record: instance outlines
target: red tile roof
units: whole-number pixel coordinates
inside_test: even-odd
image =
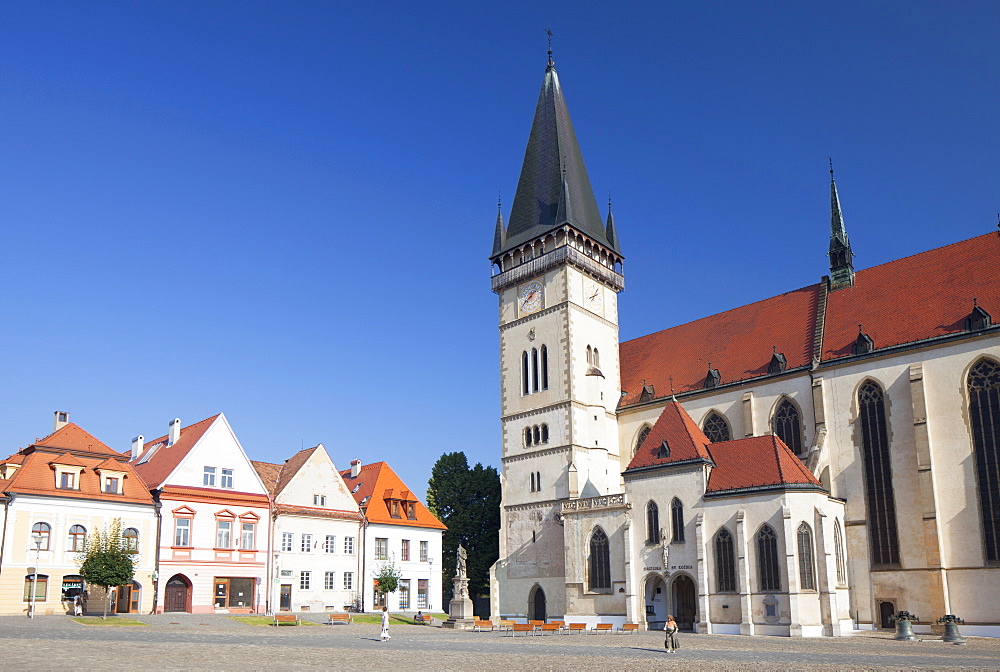
[[[672,401],[667,403],[647,437],[628,465],[629,469],[663,465],[697,459],[712,460],[707,448],[710,443],[702,431],[678,403]],[[665,441],[669,447],[669,456],[659,457],[660,451]]]
[[[81,451],[97,453],[119,457],[124,454],[112,449],[81,428],[75,423],[69,423],[45,437],[37,440],[33,445],[41,447],[55,448],[76,451]]]
[[[819,482],[804,465],[779,438],[769,435],[710,444],[710,452],[716,465],[712,471],[706,491],[716,493],[726,491],[792,484],[812,485],[822,487]]]
[[[168,434],[148,442],[144,445],[144,449],[138,460],[132,462],[135,469],[152,489],[159,488],[214,422],[222,414],[218,414],[211,417],[181,429],[179,439],[173,446],[167,446]],[[158,451],[144,462],[143,458],[147,456],[149,451],[154,449]]]
[[[441,529],[448,529],[422,503],[410,494],[407,501],[414,501],[416,520],[409,520],[404,512],[402,518],[392,518],[386,499],[386,492],[401,500],[399,492],[410,490],[384,461],[371,464],[363,466],[357,478],[352,478],[350,468],[341,472],[341,476],[357,502],[361,504],[367,499],[363,506],[366,516],[370,522]]]

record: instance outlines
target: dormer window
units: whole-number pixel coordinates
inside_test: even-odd
[[[401,518],[400,509],[400,502],[397,500],[391,500],[391,509],[390,514],[392,518]]]
[[[860,323],[859,326],[859,333],[857,339],[852,345],[851,349],[853,355],[866,354],[872,352],[874,349],[874,343],[872,338],[863,332]]]
[[[663,441],[658,450],[657,454],[657,458],[665,458],[670,457],[670,448],[667,441]]]
[[[654,398],[655,394],[654,385],[647,385],[644,380],[643,388],[640,397],[640,402],[648,401]]]
[[[65,459],[71,464],[61,464],[54,462],[50,463],[55,473],[55,484],[57,489],[72,490],[79,490],[82,472],[84,471],[84,467],[71,463],[76,461],[71,457]]]
[[[111,476],[103,478],[103,492],[107,494],[120,494],[120,485],[121,479]]]
[[[717,387],[721,381],[721,376],[719,370],[711,368],[711,363],[709,363],[709,367],[705,380],[704,378],[703,387],[705,389],[709,389]]]
[[[59,472],[59,483],[58,487],[62,489],[76,489],[76,474],[69,472]]]
[[[976,331],[986,329],[992,325],[991,315],[981,307],[978,304],[976,299],[974,299],[974,306],[972,311],[966,319],[965,324],[966,331]]]
[[[787,367],[787,361],[785,355],[782,353],[778,353],[775,349],[768,367],[768,374],[774,374],[784,372]]]
[[[416,520],[415,502],[406,502],[407,514],[407,518],[410,520]]]

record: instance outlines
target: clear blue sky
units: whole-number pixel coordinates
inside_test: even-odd
[[[337,465],[386,459],[413,489],[423,493],[432,464],[443,451],[465,451],[471,461],[500,466],[497,299],[489,290],[489,262],[498,189],[508,215],[545,63],[545,27],[551,24],[558,70],[601,210],[610,190],[626,262],[620,333],[622,341],[816,282],[826,272],[829,213],[827,158],[831,154],[858,268],[995,230],[1000,200],[1000,56],[997,48],[1000,2],[686,3],[390,3],[280,2],[8,2],[0,16],[0,306],[0,451],[7,455],[51,430],[52,410],[70,410],[73,420],[119,451],[138,433],[157,437],[174,416],[189,424],[224,410],[251,458],[280,462],[304,446],[325,443]]]

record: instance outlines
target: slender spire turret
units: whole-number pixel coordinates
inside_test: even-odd
[[[506,239],[506,230],[502,212],[502,201],[498,192],[498,211],[494,238],[492,255],[498,254],[503,247]]]
[[[608,206],[608,212],[606,224],[606,237],[613,249],[620,249],[620,245],[617,234],[612,209],[612,201],[609,193]]]
[[[831,233],[829,250],[830,266],[830,286],[832,290],[854,286],[853,253],[845,226],[837,189],[834,177],[834,172],[831,157],[830,162],[831,208]]]

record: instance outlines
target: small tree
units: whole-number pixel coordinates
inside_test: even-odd
[[[402,574],[401,570],[397,568],[391,559],[382,563],[374,575],[377,591],[384,596],[397,590]]]
[[[104,531],[95,531],[76,560],[80,563],[80,574],[88,584],[101,586],[108,596],[110,588],[130,583],[134,576],[134,550],[130,548],[121,533],[121,520],[116,518]],[[105,598],[104,618],[106,618],[110,600]]]

